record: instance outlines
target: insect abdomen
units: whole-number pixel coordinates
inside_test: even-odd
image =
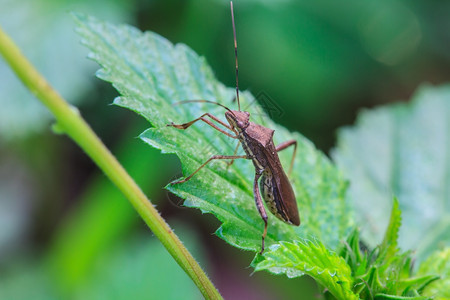
[[[279,192],[273,178],[272,172],[266,170],[263,174],[260,181],[260,187],[262,196],[268,207],[271,213],[281,220],[287,223],[291,224],[291,222],[286,215],[281,203],[280,196]]]

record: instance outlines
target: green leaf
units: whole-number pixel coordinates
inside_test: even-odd
[[[339,254],[347,263],[352,271],[352,276],[355,278],[353,286],[353,291],[363,299],[371,299],[375,298],[386,299],[395,299],[400,296],[406,299],[414,299],[419,296],[422,296],[423,290],[431,283],[440,278],[434,274],[418,274],[412,278],[412,255],[411,251],[399,253],[396,242],[396,238],[400,224],[400,211],[398,207],[398,203],[394,197],[394,203],[391,215],[391,221],[385,236],[384,243],[370,251],[360,249],[359,238],[359,231],[355,229],[340,249]]]
[[[263,255],[263,261],[258,256],[252,264],[255,268],[255,271],[266,270],[276,274],[285,274],[289,277],[297,277],[305,274],[311,276],[322,285],[328,289],[337,299],[359,299],[357,295],[352,292],[353,279],[350,268],[342,257],[333,252],[329,251],[320,241],[316,241],[302,240],[304,241],[286,242],[280,242],[279,244],[273,245]]]
[[[365,282],[363,281],[360,285],[365,287],[366,288],[367,288],[366,294],[369,294],[371,299],[372,297],[372,293],[378,290],[384,290],[385,288],[384,284],[381,281],[379,268],[376,266],[372,266],[369,271],[365,277]]]
[[[398,286],[399,284],[400,289],[402,289],[406,292],[416,290],[420,292],[421,292],[430,284],[435,281],[439,279],[441,277],[434,275],[428,275],[424,276],[418,277],[413,277],[405,279],[399,281]]]
[[[387,229],[382,243],[380,246],[380,256],[383,257],[383,260],[387,260],[393,256],[398,252],[398,247],[397,249],[398,244],[397,239],[398,241],[398,233],[400,229],[401,225],[401,212],[399,208],[399,203],[397,199],[398,198],[394,198],[393,203],[389,224]]]
[[[375,295],[374,299],[377,300],[431,300],[431,298],[423,296],[411,296],[413,297],[407,296],[399,296],[384,294],[380,293],[380,294]]]
[[[148,120],[153,127],[144,132],[141,137],[144,141],[165,153],[174,153],[181,159],[183,174],[187,175],[195,170],[213,154],[232,155],[237,142],[203,123],[197,123],[185,131],[165,126],[172,122],[179,124],[190,121],[207,112],[220,117],[225,113],[220,107],[203,103],[193,103],[174,106],[177,101],[191,99],[206,99],[216,101],[233,108],[234,88],[227,88],[217,81],[205,60],[183,44],[174,45],[159,35],[149,32],[143,33],[128,25],[117,26],[81,15],[76,15],[77,31],[82,37],[82,42],[93,52],[89,55],[103,67],[96,73],[101,79],[111,82],[121,95],[113,103],[133,110]],[[296,227],[285,224],[273,216],[269,215],[269,228],[266,241],[268,245],[281,241],[289,241],[303,237],[315,236],[329,247],[335,248],[341,239],[347,235],[353,223],[349,206],[345,199],[347,183],[325,155],[316,150],[310,142],[298,133],[292,133],[274,123],[264,115],[258,119],[258,123],[276,130],[274,138],[275,144],[292,139],[298,140],[298,150],[291,179],[296,194],[303,226]],[[215,233],[229,243],[241,248],[256,251],[260,251],[263,223],[255,207],[252,189],[254,170],[252,163],[246,160],[237,160],[229,169],[223,161],[211,162],[187,183],[166,187],[172,192],[185,199],[185,206],[200,208],[203,212],[213,213],[223,224]],[[241,96],[241,106],[250,110],[254,119],[263,112],[251,94],[245,91]],[[280,152],[282,164],[288,166],[292,154],[292,149]],[[230,57],[234,53],[230,44]]]
[[[450,248],[445,248],[444,250],[436,251],[431,255],[423,262],[421,264],[418,270],[417,275],[423,276],[430,275],[439,275],[440,279],[433,282],[429,285],[424,288],[424,295],[432,297],[436,297],[433,299],[439,300],[450,299]]]
[[[339,256],[343,257],[350,267],[352,271],[352,276],[356,277],[360,276],[366,273],[366,271],[371,260],[371,255],[367,255],[367,252],[362,253],[360,246],[359,234],[360,235],[359,231],[356,227],[351,233],[345,242],[342,243],[341,248],[338,252]]]
[[[450,245],[450,213],[448,208],[450,179],[450,118],[450,86],[433,87],[425,86],[415,93],[411,102],[391,105],[360,113],[355,126],[341,129],[338,135],[338,145],[333,154],[334,159],[352,183],[349,195],[357,211],[357,221],[361,225],[364,241],[373,247],[380,241],[388,223],[388,213],[392,195],[397,195],[403,215],[403,225],[400,231],[398,243],[400,248],[416,250],[420,261],[439,245]]]

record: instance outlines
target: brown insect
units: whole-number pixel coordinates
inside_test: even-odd
[[[238,104],[238,111],[232,110],[221,104],[216,102],[205,100],[194,100],[182,101],[182,103],[203,102],[218,105],[226,109],[225,116],[229,124],[227,124],[211,114],[206,113],[198,118],[187,123],[177,125],[172,123],[167,125],[180,129],[186,129],[198,121],[203,121],[215,129],[232,138],[238,139],[244,150],[247,155],[236,155],[238,148],[237,146],[234,155],[229,156],[221,155],[215,155],[210,158],[195,171],[184,179],[171,183],[176,184],[185,182],[189,180],[200,170],[212,160],[225,159],[230,159],[229,166],[233,163],[235,159],[251,159],[255,168],[255,175],[253,187],[255,200],[257,208],[264,222],[264,230],[262,236],[262,245],[260,255],[264,250],[264,242],[267,232],[267,215],[261,198],[261,194],[271,213],[281,220],[289,224],[299,226],[300,220],[295,195],[291,185],[287,176],[283,169],[277,153],[286,148],[293,145],[294,149],[289,172],[291,173],[297,148],[297,141],[291,140],[283,143],[275,147],[273,140],[274,130],[249,121],[250,113],[240,110],[238,79],[237,43],[233,9],[233,4],[231,1],[231,11],[233,30],[235,51],[236,67],[236,97]],[[212,122],[213,120],[233,133],[228,132],[220,128]]]

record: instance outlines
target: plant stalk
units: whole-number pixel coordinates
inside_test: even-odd
[[[65,101],[49,84],[25,57],[7,34],[0,28],[0,52],[5,60],[23,83],[52,113],[56,119],[58,127],[78,144],[127,198],[148,226],[165,247],[175,260],[192,279],[206,299],[222,299],[221,295],[195,260],[171,229],[134,181],[88,125],[81,116],[77,109]]]

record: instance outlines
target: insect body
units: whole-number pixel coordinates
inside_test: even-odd
[[[294,149],[290,167],[291,172],[298,143],[294,140],[285,142],[276,147],[273,142],[274,130],[265,127],[249,121],[250,113],[240,110],[239,98],[238,77],[237,46],[232,2],[231,8],[235,48],[236,62],[236,93],[239,111],[232,110],[219,103],[206,100],[194,100],[182,101],[183,103],[196,102],[204,102],[218,105],[226,109],[225,116],[227,120],[228,124],[222,121],[213,115],[206,113],[194,120],[190,122],[182,124],[171,124],[167,125],[180,129],[186,129],[198,121],[202,121],[226,135],[239,141],[245,151],[246,155],[236,155],[237,148],[233,156],[218,155],[214,155],[203,164],[195,171],[184,179],[171,183],[176,184],[188,181],[201,169],[212,160],[221,159],[231,159],[230,165],[236,159],[251,159],[255,168],[255,176],[253,186],[255,200],[257,208],[264,222],[264,231],[262,235],[262,240],[261,255],[264,250],[264,242],[267,232],[267,215],[261,198],[261,194],[271,213],[281,220],[289,224],[299,226],[300,220],[295,195],[287,176],[284,171],[278,156],[277,152],[293,145]],[[222,129],[212,121],[217,123],[229,130],[229,131]]]
[[[300,221],[295,196],[292,188],[280,162],[277,152],[291,145],[296,146],[296,141],[290,141],[281,145],[278,149],[274,146],[273,139],[274,130],[265,127],[249,121],[249,113],[238,111],[228,111],[224,114],[232,128],[237,132],[237,136],[247,155],[247,158],[252,160],[255,168],[255,175],[254,190],[256,203],[259,211],[263,219],[267,219],[264,209],[260,204],[262,204],[258,199],[260,195],[257,184],[259,178],[261,177],[260,186],[263,198],[272,214],[289,224],[300,225]]]

